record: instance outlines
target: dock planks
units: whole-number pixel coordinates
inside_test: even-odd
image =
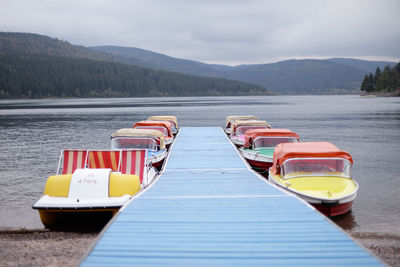
[[[351,239],[341,230],[311,207],[298,199],[277,189],[251,171],[225,136],[221,128],[213,127],[182,127],[169,157],[165,171],[154,185],[141,195],[130,202],[101,236],[89,255],[82,261],[82,266],[213,266],[381,266],[380,262]]]

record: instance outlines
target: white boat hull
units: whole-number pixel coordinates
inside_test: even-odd
[[[32,208],[41,210],[39,209],[49,210],[47,209],[56,210],[68,210],[91,209],[100,209],[119,208],[125,204],[131,197],[130,195],[126,195],[119,197],[92,198],[81,198],[59,197],[53,197],[45,195],[36,202]]]
[[[244,158],[248,160],[255,161],[257,161],[265,163],[273,163],[273,158],[271,157],[266,156],[259,153],[253,153],[245,151],[246,150],[239,149],[239,151]]]
[[[233,143],[237,146],[239,146],[237,147],[243,146],[244,142],[243,140],[239,139],[234,136],[230,136],[232,137],[230,138],[232,142]]]

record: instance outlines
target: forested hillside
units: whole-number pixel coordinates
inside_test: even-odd
[[[0,55],[0,98],[11,98],[26,97],[30,98],[47,97],[119,97],[164,96],[196,96],[219,95],[244,95],[269,94],[270,92],[260,86],[248,84],[241,82],[226,80],[219,78],[209,78],[155,70],[123,64],[85,59],[81,59],[51,56],[33,55],[12,55]]]
[[[199,62],[191,60],[181,59],[175,58],[161,54],[142,49],[131,47],[103,46],[98,47],[91,47],[92,50],[96,51],[109,53],[113,58],[116,61],[134,65],[142,66],[160,70],[165,70],[177,72],[194,75],[207,76],[218,76],[214,67],[219,65],[212,65]],[[230,68],[229,65],[225,67]]]
[[[396,63],[379,61],[372,61],[344,58],[337,58],[322,60],[288,60],[275,63],[232,66],[208,64],[189,60],[175,58],[145,50],[136,48],[109,46],[102,46],[98,47],[92,47],[93,50],[110,53],[115,60],[124,62],[130,64],[149,67],[162,70],[166,70],[196,75],[219,77],[247,82],[257,84],[279,93],[286,94],[358,94],[362,77],[366,74],[374,70],[378,66],[393,65]]]
[[[383,71],[383,73],[379,67],[377,67],[374,74],[372,72],[368,75],[365,75],[361,86],[361,90],[367,93],[375,92],[390,93],[395,93],[396,95],[400,95],[400,62],[396,66],[390,67],[389,65],[385,66]]]
[[[354,59],[337,58],[322,60],[288,60],[275,63],[234,66],[207,64],[191,60],[179,59],[137,48],[109,46],[105,46],[88,48],[71,44],[66,41],[41,35],[24,33],[0,33],[0,53],[3,69],[19,70],[18,78],[14,71],[0,73],[1,97],[31,97],[54,96],[141,96],[164,95],[225,95],[266,94],[270,93],[267,89],[282,94],[356,94],[360,92],[362,78],[377,67],[383,68],[387,65],[394,66],[394,62],[369,61]],[[98,63],[103,75],[98,75],[93,70]],[[31,64],[24,58],[17,55],[31,56]],[[59,73],[54,73],[55,69],[64,72],[64,77]],[[91,62],[73,61],[84,59],[97,62]],[[74,68],[80,69],[82,76],[80,77]],[[44,62],[50,63],[46,70],[43,66]],[[113,68],[117,69],[119,73],[109,71]],[[39,75],[49,75],[53,75],[49,78],[43,77]],[[56,89],[46,88],[53,85]],[[86,68],[81,67],[84,65],[91,66]],[[51,77],[59,77],[59,81]],[[66,77],[73,80],[67,82]],[[58,58],[59,62],[55,59],[50,57]],[[29,80],[21,80],[23,77]],[[132,77],[129,72],[134,73]]]
[[[44,97],[89,97],[156,96],[193,96],[216,95],[241,95],[268,94],[272,93],[260,86],[248,84],[241,82],[215,78],[201,77],[157,70],[119,63],[112,54],[100,51],[96,51],[80,46],[76,46],[64,41],[37,34],[21,33],[4,33],[0,34],[0,98],[8,98],[27,97],[31,98]]]
[[[9,54],[18,54],[41,55],[57,56],[62,57],[82,58],[106,61],[111,61],[113,60],[111,55],[100,51],[94,51],[81,46],[72,45],[69,42],[41,35],[29,33],[0,32],[0,55]]]

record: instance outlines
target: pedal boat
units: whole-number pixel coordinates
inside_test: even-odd
[[[77,222],[73,220],[81,215],[88,215],[85,220],[95,219],[98,214],[109,214],[112,216],[126,203],[143,188],[149,185],[154,179],[158,173],[155,169],[147,163],[147,150],[121,150],[117,151],[99,150],[62,150],[58,166],[57,174],[49,177],[45,185],[44,194],[31,208],[38,210],[42,222],[46,228],[54,228],[67,223],[73,223],[84,224],[85,221]]]
[[[123,128],[125,129],[120,129],[111,135],[111,150],[132,149],[143,149],[147,150],[147,156],[148,162],[152,164],[156,168],[160,170],[167,155],[167,150],[165,146],[163,133],[157,130],[139,129],[127,128]]]
[[[258,117],[251,115],[231,115],[226,117],[226,123],[224,129],[225,133],[228,135],[232,134],[231,133],[231,127],[234,121],[237,120],[259,120]]]
[[[179,130],[178,121],[176,117],[177,116],[152,116],[147,118],[148,121],[169,121],[172,125],[172,134],[175,135],[176,135]]]
[[[281,143],[275,149],[273,157],[273,165],[269,171],[269,180],[273,183],[296,195],[312,205],[319,211],[327,216],[335,216],[344,214],[350,211],[354,200],[357,197],[358,185],[351,177],[351,169],[353,160],[349,153],[340,150],[331,143],[323,142],[305,142],[303,143]]]
[[[249,130],[260,129],[266,129],[271,128],[270,124],[268,122],[261,120],[235,120],[232,125],[232,129],[230,137],[230,140],[238,147],[240,147],[244,145],[245,137],[245,132]]]
[[[135,123],[133,126],[134,129],[140,129],[157,130],[162,132],[164,136],[164,141],[167,148],[171,145],[174,139],[174,137],[172,133],[172,125],[170,122],[166,121],[142,121]]]
[[[299,142],[299,136],[295,133],[288,129],[257,129],[253,130],[249,130],[245,132],[245,138],[244,145],[239,148],[239,152],[256,171],[268,171],[272,165],[273,161],[273,156],[274,150],[277,145],[281,143],[295,143]]]

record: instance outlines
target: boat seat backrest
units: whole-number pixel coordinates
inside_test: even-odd
[[[88,168],[94,168],[92,169],[103,168],[108,168],[113,170],[114,171],[118,171],[119,167],[120,153],[120,151],[112,151],[94,150],[90,150],[88,156]]]
[[[147,181],[147,154],[146,156],[147,151],[145,150],[122,150],[121,153],[121,167],[120,169],[122,174],[134,174],[139,176],[141,184],[143,183],[143,180]]]
[[[86,163],[85,165],[86,160],[87,152],[86,150],[63,150],[63,163],[62,174],[72,174],[76,169],[85,168]]]

